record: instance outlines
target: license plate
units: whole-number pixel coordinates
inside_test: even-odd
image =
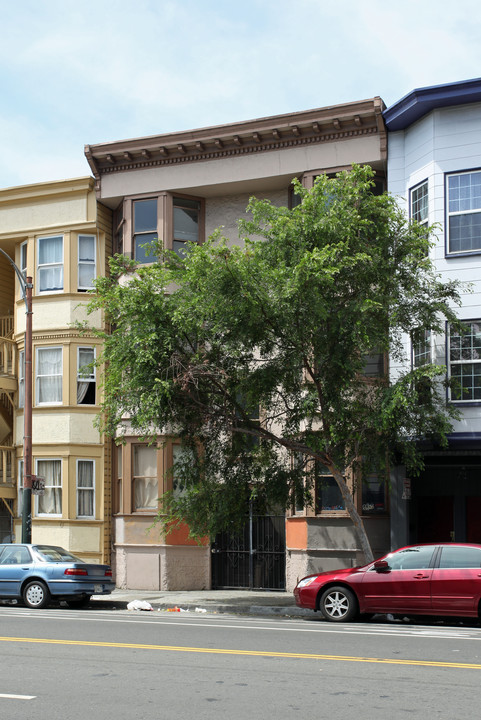
[[[94,587],[94,593],[103,593],[103,585],[97,584],[95,584]]]

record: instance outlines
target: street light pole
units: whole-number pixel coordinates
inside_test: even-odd
[[[32,303],[32,292],[33,288],[32,277],[25,278],[23,274],[15,263],[5,251],[0,248],[0,253],[6,257],[17,275],[26,309],[25,347],[24,352],[25,360],[24,383],[25,390],[24,405],[24,434],[23,455],[24,461],[22,507],[22,543],[31,543],[32,519],[31,499],[32,493],[32,318],[33,314]]]

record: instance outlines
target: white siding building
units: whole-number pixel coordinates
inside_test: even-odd
[[[388,190],[400,198],[410,218],[438,226],[435,245],[431,251],[437,270],[444,279],[456,278],[466,284],[458,314],[465,324],[466,333],[461,336],[448,327],[442,336],[425,337],[425,342],[412,348],[406,338],[407,353],[413,364],[429,360],[446,366],[448,375],[455,383],[447,393],[447,402],[455,403],[461,412],[461,419],[455,422],[447,450],[425,446],[425,470],[421,476],[406,483],[403,467],[394,470],[391,503],[391,537],[392,547],[412,542],[451,541],[481,542],[481,374],[481,79],[467,81],[415,90],[385,111],[384,117],[388,131]],[[391,365],[391,373],[396,373],[396,365]]]

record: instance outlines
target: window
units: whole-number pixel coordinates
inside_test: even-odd
[[[411,219],[423,225],[427,225],[428,217],[428,183],[425,182],[411,190]]]
[[[187,247],[186,243],[191,242],[195,243],[199,242],[199,227],[200,205],[199,201],[183,198],[173,197],[173,249],[180,257],[184,256],[187,251]]]
[[[384,353],[374,351],[364,357],[364,362],[363,375],[366,377],[382,377],[384,374]]]
[[[156,197],[151,199],[139,200],[133,202],[133,225],[134,231],[133,235],[134,255],[135,260],[140,263],[151,263],[157,261],[158,257],[154,252],[149,253],[148,246],[154,247],[158,239],[157,223],[158,219],[157,207],[158,201]]]
[[[36,404],[58,404],[62,403],[62,347],[48,347],[46,348],[37,348],[36,363]]]
[[[133,475],[133,502],[134,510],[147,510],[156,511],[158,508],[158,500],[159,494],[157,472],[157,448],[144,445],[135,445],[133,448],[133,466],[134,470]]]
[[[95,405],[96,401],[96,388],[95,367],[92,366],[95,361],[95,349],[92,347],[78,347],[77,352],[77,404],[91,405]]]
[[[419,546],[404,549],[387,556],[386,559],[391,570],[399,570],[426,569],[430,567],[435,546]]]
[[[114,513],[121,513],[123,510],[122,485],[122,455],[123,449],[122,445],[116,446],[114,444],[113,451],[115,459],[115,476],[116,480],[114,492]]]
[[[464,322],[465,333],[452,328],[449,337],[449,357],[450,393],[451,400],[467,402],[474,401],[481,401],[481,321],[474,322]]]
[[[24,408],[25,400],[25,352],[20,350],[19,355],[19,359],[18,382],[18,408]]]
[[[481,250],[481,171],[454,174],[447,176],[447,207],[448,229],[448,252],[453,253],[477,251]]]
[[[56,236],[52,237],[38,238],[37,253],[38,251],[38,263],[37,267],[38,277],[37,279],[39,292],[54,292],[63,290],[63,236]]]
[[[323,512],[328,512],[345,511],[345,504],[339,487],[335,479],[331,474],[328,468],[319,463],[316,463],[315,492],[315,511],[317,515]]]
[[[95,480],[95,464],[93,460],[81,460],[77,460],[76,477],[77,507],[77,518],[91,518],[95,517],[95,496],[94,492]]]
[[[173,488],[173,494],[175,498],[179,498],[185,493],[186,487],[185,481],[182,477],[181,471],[179,467],[175,467],[176,462],[181,464],[187,462],[192,456],[190,451],[178,444],[174,444],[172,447],[173,459],[172,484]]]
[[[20,247],[20,269],[24,278],[26,279],[27,275],[27,242],[23,242]]]
[[[93,281],[96,276],[96,237],[93,235],[79,235],[78,240],[78,291],[83,292],[93,289]]]
[[[61,516],[62,512],[62,492],[61,463],[61,459],[38,459],[36,462],[36,476],[45,479],[45,490],[44,495],[37,496],[37,514],[42,515]]]
[[[382,514],[386,512],[386,488],[384,480],[376,474],[369,474],[364,480],[362,486],[362,514],[372,515],[375,514]]]
[[[448,546],[442,548],[441,561],[440,559],[439,568],[475,568],[479,570],[481,567],[481,549],[473,547],[462,547]]]
[[[412,339],[412,357],[413,367],[420,367],[426,364],[430,364],[432,360],[431,341],[431,331],[422,329],[414,332]]]
[[[18,461],[18,482],[17,505],[17,515],[21,518],[23,511],[23,484],[24,480],[23,476],[24,460],[22,459]]]

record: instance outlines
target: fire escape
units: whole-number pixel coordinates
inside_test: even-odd
[[[13,504],[17,494],[16,485],[15,449],[13,443],[14,399],[18,387],[17,368],[17,346],[13,338],[13,316],[0,316],[0,542],[4,541],[11,534],[13,515]]]

